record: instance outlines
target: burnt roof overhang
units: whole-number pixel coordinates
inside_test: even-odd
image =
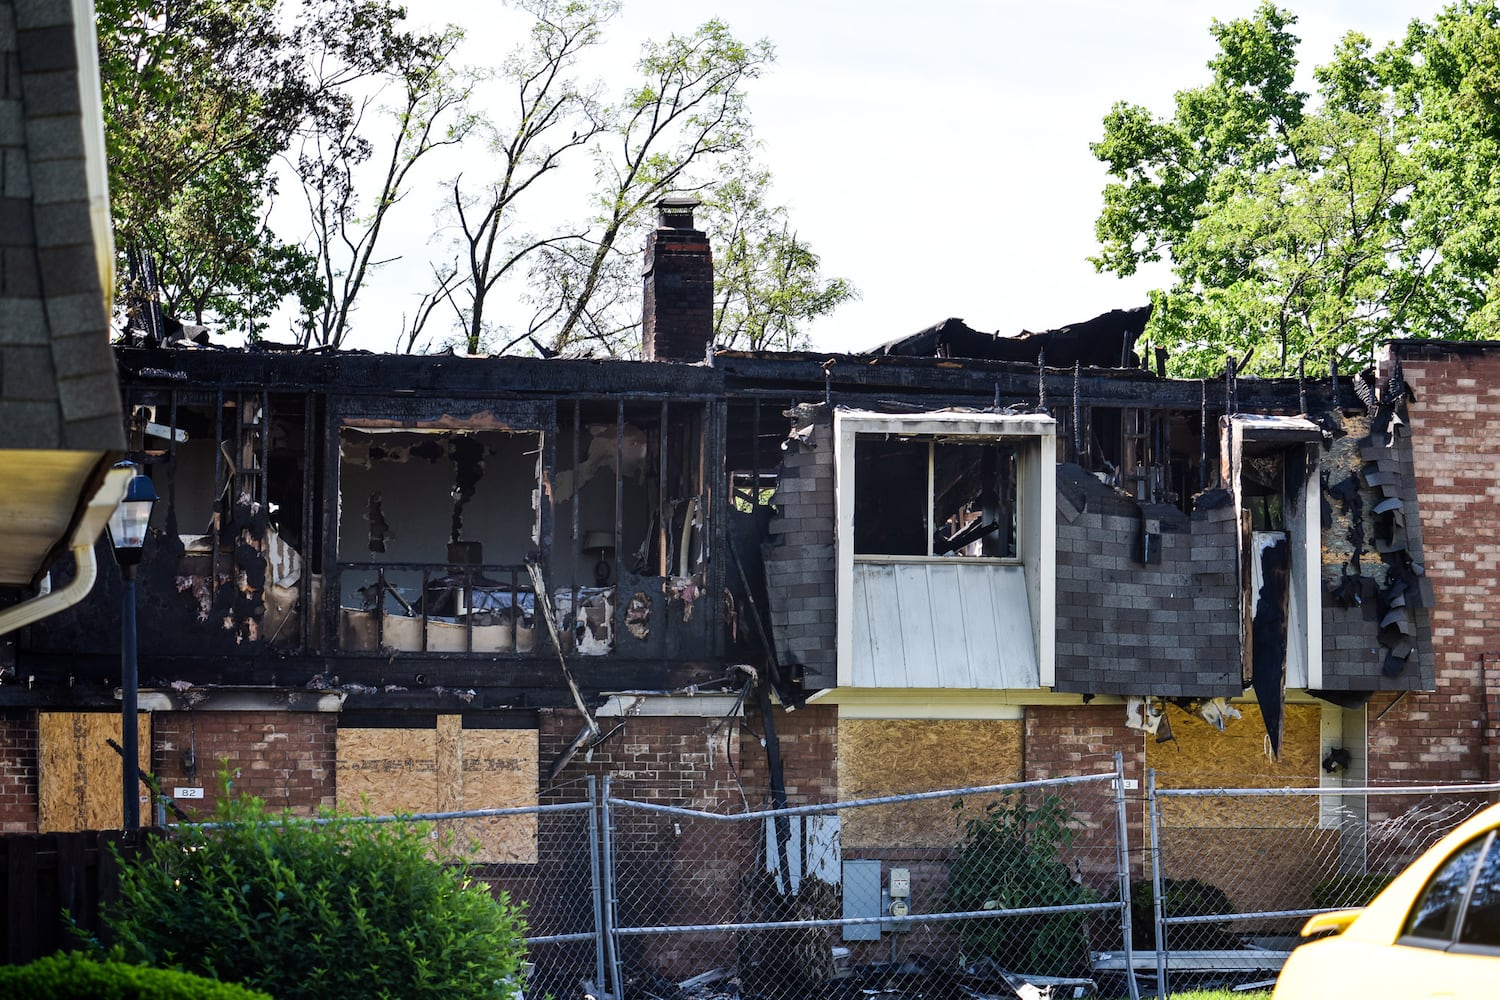
[[[1088,320],[1041,332],[1024,331],[1013,336],[975,331],[960,319],[950,318],[917,333],[881,344],[867,354],[890,356],[958,358],[1025,363],[1034,363],[1042,352],[1049,367],[1071,367],[1076,363],[1087,367],[1116,368],[1135,367],[1135,346],[1152,312],[1149,305],[1131,309],[1114,310]]]

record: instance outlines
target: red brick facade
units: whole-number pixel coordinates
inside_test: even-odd
[[[579,753],[544,792],[543,802],[577,801],[586,775],[611,776],[613,796],[718,812],[763,808],[770,804],[766,751],[759,741],[762,730],[759,714],[752,711],[747,719],[729,720],[695,717],[651,717],[601,718],[600,723],[606,734],[622,727],[585,757]],[[837,719],[832,707],[810,707],[789,713],[776,709],[775,720],[789,805],[835,801],[838,797],[836,758]],[[578,732],[581,722],[575,711],[542,712],[539,739],[542,777]]]
[[[1398,348],[1406,379],[1418,395],[1409,410],[1426,572],[1435,601],[1431,613],[1436,691],[1405,695],[1377,694],[1368,707],[1370,780],[1413,782],[1496,780],[1500,775],[1494,722],[1500,703],[1495,686],[1500,673],[1500,590],[1494,585],[1500,562],[1500,437],[1500,353],[1480,347],[1464,347],[1450,354],[1435,346]],[[1484,719],[1490,719],[1490,732],[1483,732]]]
[[[37,778],[38,762],[38,719],[36,710],[11,708],[0,711],[0,833],[36,832],[38,820]]]
[[[201,785],[204,789],[203,800],[174,800],[191,815],[213,811],[219,787],[218,772],[227,765],[236,791],[260,797],[272,808],[307,814],[335,805],[335,755],[337,742],[337,714],[321,713],[254,711],[208,711],[200,712],[159,712],[154,714],[152,766],[168,794],[181,785]],[[190,749],[195,767],[191,776],[187,764]]]

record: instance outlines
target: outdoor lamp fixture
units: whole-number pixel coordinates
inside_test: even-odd
[[[137,472],[128,485],[126,493],[109,520],[108,528],[116,561],[120,568],[124,585],[121,626],[122,688],[122,724],[123,828],[128,834],[139,829],[139,789],[138,683],[135,579],[153,506],[158,497],[150,478]],[[135,468],[129,463],[119,463],[116,468]]]

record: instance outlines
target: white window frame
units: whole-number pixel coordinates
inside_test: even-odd
[[[860,435],[890,434],[922,438],[971,438],[977,443],[1002,440],[1016,444],[1016,557],[981,561],[1020,565],[1025,569],[1031,621],[1041,687],[1052,687],[1055,682],[1056,474],[1056,420],[1042,414],[1007,414],[946,411],[890,414],[840,408],[835,411],[837,526],[837,676],[839,687],[852,685],[854,637],[853,604],[855,563],[854,536],[856,441]],[[861,562],[927,561],[953,563],[954,556],[912,557],[885,557],[859,556]]]

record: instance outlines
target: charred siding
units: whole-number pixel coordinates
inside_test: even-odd
[[[1057,690],[1083,693],[1199,697],[1232,696],[1242,693],[1239,681],[1238,589],[1234,572],[1234,513],[1221,492],[1204,495],[1191,517],[1167,505],[1141,505],[1076,467],[1059,467],[1057,570]],[[1142,538],[1155,535],[1159,561],[1143,563]]]

